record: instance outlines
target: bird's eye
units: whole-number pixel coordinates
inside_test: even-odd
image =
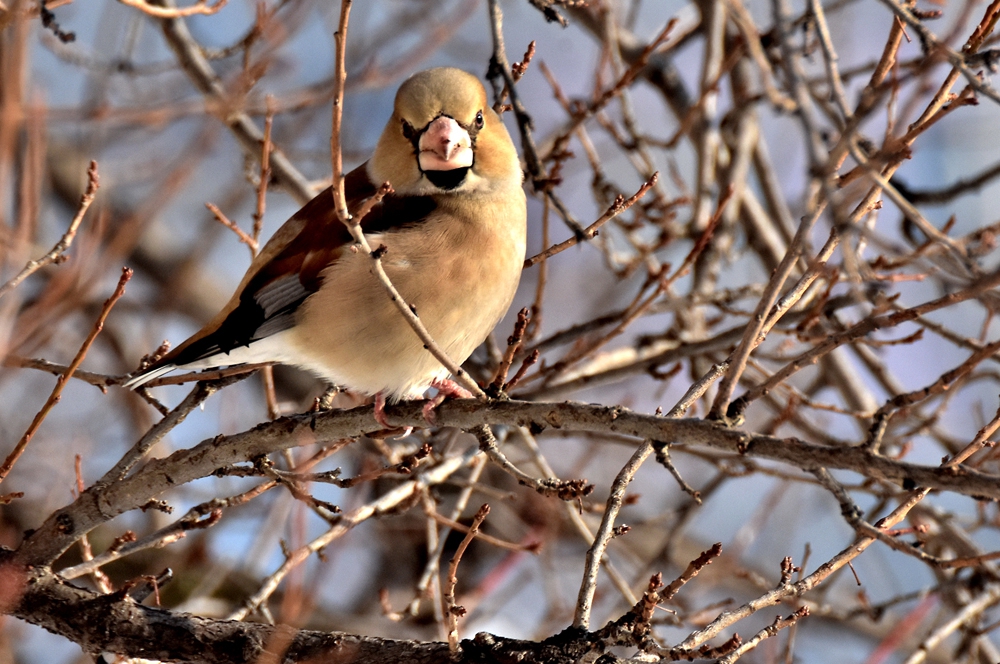
[[[407,121],[403,120],[402,123],[402,131],[405,138],[409,140],[413,139],[415,135],[415,131],[413,127]]]
[[[475,121],[475,125],[477,129],[482,129],[484,125],[484,119],[483,112],[479,111],[476,116]]]

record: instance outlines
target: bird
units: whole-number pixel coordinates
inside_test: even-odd
[[[353,214],[386,182],[392,189],[358,221],[371,246],[376,247],[386,274],[440,348],[456,363],[463,363],[502,319],[515,296],[525,255],[527,214],[523,171],[514,145],[500,117],[488,103],[485,88],[476,76],[457,68],[441,67],[418,72],[400,84],[392,113],[369,160],[344,176],[348,210]],[[196,370],[268,362],[298,366],[343,389],[375,399],[375,420],[388,428],[384,403],[421,398],[430,387],[447,396],[468,396],[424,345],[372,273],[373,259],[359,249],[336,213],[330,187],[311,200],[282,225],[256,256],[229,302],[204,327],[161,358],[132,375],[124,385],[132,390],[175,369]]]

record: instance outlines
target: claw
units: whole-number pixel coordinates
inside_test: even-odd
[[[426,402],[422,408],[422,414],[425,421],[432,426],[436,425],[435,409],[446,399],[445,394],[439,394]]]
[[[385,403],[385,398],[382,392],[378,392],[375,396],[374,413],[374,418],[379,424],[387,429],[393,429],[392,425],[389,424],[384,410],[386,402]]]
[[[430,387],[435,388],[439,393],[432,399],[427,402],[422,408],[422,413],[425,420],[428,424],[434,426],[436,418],[435,413],[436,408],[442,404],[448,397],[457,398],[471,398],[473,394],[450,379],[437,379],[431,382]]]
[[[437,379],[431,382],[430,387],[434,388],[447,397],[462,398],[470,398],[474,395],[451,379]]]
[[[403,428],[394,427],[388,422],[387,417],[384,411],[385,405],[384,393],[380,392],[375,395],[374,417],[377,422],[386,429],[386,434],[391,433],[398,434],[391,437],[397,440],[405,438],[412,433],[413,428],[408,426]]]

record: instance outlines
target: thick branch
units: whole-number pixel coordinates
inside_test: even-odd
[[[393,662],[431,663],[451,661],[446,644],[372,638],[339,633],[327,633],[245,622],[215,620],[143,606],[119,594],[100,595],[60,581],[51,573],[40,571],[27,582],[24,594],[12,613],[18,617],[74,641],[92,655],[107,651],[163,661],[197,664],[237,664],[255,662],[350,662],[354,664],[387,664]]]
[[[700,447],[707,447],[781,462],[806,470],[819,466],[854,471],[872,479],[955,492],[971,496],[1000,499],[1000,478],[961,466],[950,468],[931,467],[894,460],[857,447],[831,447],[792,438],[778,438],[730,429],[716,422],[697,419],[673,419],[635,413],[624,408],[575,403],[481,402],[474,400],[459,400],[443,404],[438,411],[438,425],[469,429],[485,424],[617,434]],[[168,490],[210,474],[216,470],[272,452],[324,440],[337,440],[361,435],[380,429],[367,406],[350,410],[297,415],[269,422],[238,434],[208,439],[189,449],[180,450],[167,457],[151,461],[128,478],[106,487],[91,487],[72,504],[56,512],[24,541],[17,553],[19,563],[32,565],[49,564],[83,535],[114,516],[139,507]],[[401,426],[425,427],[421,401],[387,407],[387,413]]]

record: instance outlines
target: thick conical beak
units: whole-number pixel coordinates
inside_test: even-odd
[[[421,136],[419,142],[419,166],[422,171],[448,171],[460,168],[470,168],[473,163],[473,154],[469,133],[450,117],[442,116],[431,122]]]

